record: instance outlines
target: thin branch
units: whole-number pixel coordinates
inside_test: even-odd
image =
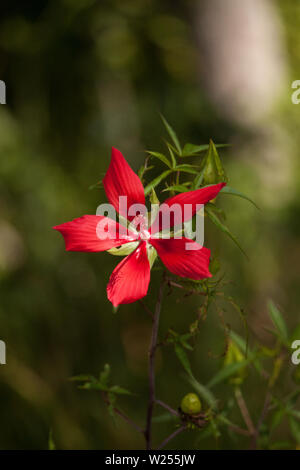
[[[265,399],[261,414],[257,423],[257,424],[254,435],[253,434],[252,446],[255,450],[257,447],[257,441],[260,431],[261,426],[269,410],[269,406],[271,401],[272,396],[270,391],[268,387],[268,389],[265,398]]]
[[[174,409],[162,401],[157,399],[155,401],[156,405],[157,404],[169,411],[170,413],[171,414],[177,417],[179,417],[180,416],[178,412]]]
[[[124,413],[122,411],[115,407],[113,407],[113,411],[125,421],[129,424],[137,431],[141,433],[144,433],[143,429],[136,423]],[[109,399],[106,394],[107,393],[103,393],[103,397],[104,401],[107,405],[111,405],[111,403]]]
[[[116,408],[113,408],[114,412],[124,419],[124,420],[132,426],[137,431],[141,433],[144,433],[144,430],[137,424],[133,421],[126,415],[123,412]]]
[[[146,426],[145,435],[147,451],[151,449],[152,439],[152,420],[153,410],[155,402],[155,355],[157,347],[157,343],[159,323],[160,314],[164,288],[165,284],[165,273],[163,279],[160,286],[154,315],[150,347],[149,352],[149,400],[148,405]]]
[[[171,440],[179,434],[186,429],[186,425],[182,425],[181,427],[176,430],[171,434],[161,443],[159,447],[157,447],[157,450],[159,450],[166,446]]]
[[[236,425],[233,424],[229,426],[229,429],[238,434],[246,436],[250,436],[250,432],[246,429],[244,429]]]
[[[153,321],[154,317],[154,316],[152,312],[147,306],[140,298],[138,301],[141,305],[147,314],[149,314],[149,315],[152,319]]]
[[[191,295],[195,294],[199,295],[206,296],[207,294],[203,292],[199,292],[198,290],[192,289],[187,288],[187,287],[173,281],[174,280],[168,279],[168,284],[171,286],[176,287],[183,290],[187,291],[187,294]]]
[[[249,413],[247,406],[245,402],[241,391],[239,387],[235,387],[235,394],[236,400],[246,425],[251,435],[255,435],[255,428],[252,420]]]

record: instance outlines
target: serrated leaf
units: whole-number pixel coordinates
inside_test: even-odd
[[[147,151],[147,153],[153,157],[157,158],[170,168],[172,168],[172,164],[171,163],[166,156],[161,153],[152,151]]]
[[[174,130],[173,129],[164,117],[165,116],[161,115],[161,118],[165,126],[167,131],[173,142],[179,155],[181,155],[182,152],[180,144],[177,136]]]
[[[159,184],[160,184],[162,180],[166,178],[172,171],[173,170],[168,170],[162,173],[149,183],[145,188],[145,196],[147,196],[151,191],[154,188]]]
[[[249,259],[247,255],[239,243],[237,239],[230,231],[220,220],[217,216],[211,209],[206,206],[205,211],[213,223],[222,231],[230,237],[239,248],[246,257],[248,259]]]
[[[258,210],[259,208],[253,200],[239,191],[234,189],[227,185],[220,190],[220,194],[227,194],[237,196],[251,202]]]
[[[286,325],[282,315],[271,299],[268,302],[268,311],[274,325],[279,333],[280,337],[283,341],[283,342],[287,342],[288,340],[288,333]]]

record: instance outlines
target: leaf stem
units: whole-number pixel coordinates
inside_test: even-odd
[[[177,429],[171,434],[161,443],[157,449],[158,450],[162,449],[168,443],[175,437],[179,434],[186,429],[186,425],[183,425]]]
[[[144,432],[142,428],[130,418],[120,410],[118,408],[114,407],[113,406],[113,411],[125,421],[129,424],[137,431],[140,433],[142,433]],[[108,405],[111,405],[111,403],[106,393],[102,393],[104,402]]]
[[[236,386],[235,391],[235,395],[237,403],[239,407],[245,423],[249,431],[250,435],[254,436],[256,431],[252,420],[247,407],[240,388]]]
[[[167,404],[160,400],[156,399],[155,402],[157,404],[169,411],[169,413],[177,417],[179,417],[180,416],[178,412]]]

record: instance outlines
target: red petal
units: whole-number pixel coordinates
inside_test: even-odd
[[[91,215],[85,215],[72,221],[53,227],[56,231],[57,230],[63,235],[67,251],[74,251],[95,252],[104,251],[117,246],[136,240],[136,236],[124,227],[113,220],[103,216]]]
[[[121,304],[131,303],[145,296],[147,293],[150,280],[150,267],[147,255],[146,242],[142,242],[136,249],[135,251],[125,258],[117,266],[114,270],[110,278],[107,288],[107,292],[108,298],[114,306]]]
[[[119,150],[112,148],[111,161],[108,169],[103,181],[104,188],[109,201],[114,207],[123,217],[127,218],[127,211],[119,210],[119,196],[127,196],[127,208],[134,204],[141,204],[145,205],[145,198],[143,185],[139,178],[131,168]],[[129,220],[134,219],[131,216]]]
[[[170,223],[170,227],[172,227],[175,225],[181,224],[186,221],[190,219],[191,217],[184,213],[184,205],[188,204],[192,205],[191,210],[191,216],[195,215],[197,208],[197,204],[205,204],[216,197],[219,192],[227,183],[218,183],[218,184],[205,187],[201,188],[197,190],[181,193],[164,201],[157,216],[150,229],[153,234],[169,227],[162,227],[162,216],[163,212],[173,205],[178,204],[181,208],[181,214],[174,216],[171,212]]]
[[[210,250],[200,245],[194,241],[183,237],[180,239],[150,239],[149,241],[154,247],[165,266],[173,273],[179,276],[190,278],[196,280],[211,277],[209,270],[209,266]],[[187,243],[195,249],[187,249]]]

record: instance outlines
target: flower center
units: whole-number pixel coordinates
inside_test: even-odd
[[[139,233],[139,239],[142,240],[149,240],[150,238],[150,234],[148,230],[144,229],[142,229]]]
[[[132,221],[129,228],[133,229],[137,234],[139,240],[147,241],[150,237],[150,234],[148,230],[148,225],[147,220],[145,216],[141,214],[138,214]]]

